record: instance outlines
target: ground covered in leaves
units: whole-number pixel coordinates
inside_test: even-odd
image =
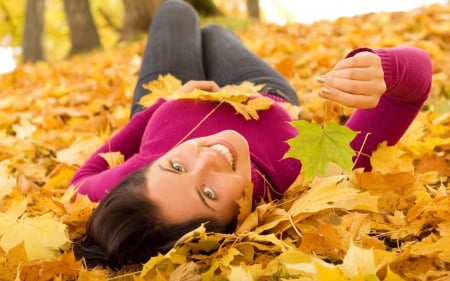
[[[326,104],[317,97],[316,77],[326,72],[351,49],[359,46],[386,47],[402,44],[417,46],[428,51],[433,61],[434,73],[430,98],[425,107],[400,143],[394,147],[381,147],[373,156],[374,171],[367,173],[359,171],[342,175],[331,170],[327,175],[317,178],[307,185],[294,185],[281,201],[262,203],[241,224],[237,232],[229,235],[206,234],[201,227],[185,238],[168,255],[151,258],[140,272],[131,267],[119,272],[107,270],[85,270],[82,262],[74,259],[71,241],[83,235],[86,222],[94,205],[81,195],[72,203],[69,180],[88,155],[128,120],[129,106],[144,43],[140,42],[59,62],[20,66],[12,73],[0,76],[0,280],[103,280],[110,278],[117,280],[258,280],[448,280],[450,276],[450,100],[450,6],[433,6],[404,13],[378,13],[305,25],[254,25],[238,34],[250,48],[284,74],[296,89],[302,102],[302,116],[323,123],[348,116],[352,110],[333,104]]]

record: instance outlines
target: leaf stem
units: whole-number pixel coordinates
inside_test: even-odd
[[[220,101],[208,114],[199,121],[197,125],[192,128],[175,146],[177,146],[186,140],[199,126],[221,106],[224,102],[225,101]]]

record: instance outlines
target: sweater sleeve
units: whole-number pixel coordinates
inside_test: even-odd
[[[398,47],[372,50],[365,48],[357,49],[348,54],[351,56],[361,51],[371,51],[377,54],[381,59],[386,87],[386,91],[382,96],[376,108],[365,110],[359,109],[355,111],[346,124],[350,128],[356,131],[360,132],[351,143],[352,148],[360,155],[356,159],[355,168],[363,167],[367,171],[371,170],[370,156],[380,143],[386,141],[389,145],[393,145],[397,143],[421,109],[428,96],[430,90],[432,78],[432,66],[430,58],[426,52],[418,48],[405,46]]]
[[[71,185],[74,185],[80,194],[86,194],[93,201],[98,201],[110,190],[122,180],[122,179],[142,165],[142,160],[138,154],[145,129],[148,122],[156,110],[165,100],[159,100],[154,105],[138,113],[129,121],[127,125],[120,130],[108,141],[99,148],[79,169],[71,180]],[[121,152],[124,156],[125,162],[113,168],[109,168],[108,164],[99,154],[108,152]]]

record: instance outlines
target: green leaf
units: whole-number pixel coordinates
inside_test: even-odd
[[[297,120],[290,123],[300,132],[297,136],[292,138],[287,141],[290,147],[284,158],[291,157],[300,160],[302,164],[302,171],[305,176],[305,182],[308,182],[316,175],[324,172],[329,162],[333,162],[346,171],[351,171],[353,166],[352,158],[355,154],[350,144],[357,133],[349,128],[345,126],[334,123],[328,123],[322,126],[314,122],[308,122],[304,120]]]

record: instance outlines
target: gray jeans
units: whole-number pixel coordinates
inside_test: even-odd
[[[297,96],[294,90],[283,76],[246,48],[240,40],[232,32],[218,25],[210,25],[203,28],[200,27],[197,13],[189,4],[180,0],[165,0],[155,15],[149,29],[147,46],[144,51],[141,68],[133,97],[131,115],[141,110],[141,106],[137,103],[141,97],[150,93],[142,85],[158,78],[159,75],[171,74],[185,83],[190,80],[213,80],[220,86],[231,84],[238,84],[244,81],[250,81],[256,84],[265,84],[264,92],[269,92],[297,105],[299,104]]]

